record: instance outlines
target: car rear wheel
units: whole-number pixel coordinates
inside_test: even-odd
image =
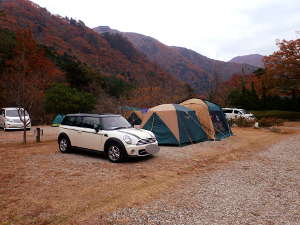
[[[69,139],[66,137],[62,137],[61,139],[60,137],[59,144],[59,149],[62,153],[66,153],[69,152],[71,147]]]
[[[125,159],[126,155],[124,152],[124,151],[123,147],[116,143],[112,143],[109,147],[107,151],[107,155],[109,160],[114,163],[122,162]]]

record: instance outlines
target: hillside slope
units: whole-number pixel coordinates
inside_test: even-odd
[[[173,74],[182,81],[186,82],[199,93],[205,93],[210,89],[213,82],[210,81],[217,79],[221,81],[227,80],[234,74],[247,74],[256,70],[256,67],[246,64],[240,64],[229,62],[225,62],[208,58],[194,51],[185,48],[168,46],[151,37],[140,34],[128,32],[119,32],[125,37],[140,51],[146,55],[150,60],[158,64],[169,73]],[[117,30],[113,30],[106,26],[100,26],[93,29],[100,33],[105,33],[109,32],[113,33],[117,33]]]
[[[240,56],[235,57],[228,62],[233,62],[242,64],[244,63],[258,67],[263,68],[264,66],[263,62],[263,58],[264,56],[257,54],[252,54],[248,55]]]
[[[178,90],[182,89],[183,93],[186,87],[185,84],[163,70],[154,63],[149,61],[144,55],[138,52],[128,40],[120,37],[117,38],[109,35],[105,37],[99,35],[94,31],[86,26],[81,20],[77,21],[71,18],[64,18],[50,13],[45,9],[28,0],[11,0],[9,1],[0,1],[0,7],[4,12],[5,16],[0,21],[0,28],[15,31],[22,29],[30,29],[34,37],[38,42],[51,48],[62,55],[65,53],[76,56],[81,61],[91,66],[96,71],[101,74],[109,76],[118,75],[140,87],[161,87],[164,91],[168,87]]]

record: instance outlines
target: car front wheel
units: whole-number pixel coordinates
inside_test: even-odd
[[[62,137],[59,141],[59,149],[62,153],[66,153],[69,152],[71,147],[69,139],[66,137]]]
[[[113,143],[109,146],[109,147],[107,151],[107,155],[109,160],[114,163],[122,162],[125,158],[126,155],[125,154],[123,148],[119,144]]]

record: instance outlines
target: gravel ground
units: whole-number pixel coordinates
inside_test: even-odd
[[[30,129],[32,130],[27,131],[27,142],[29,143],[33,143],[35,142],[36,134],[36,128],[38,127],[42,129],[43,133],[41,137],[41,141],[49,141],[56,140],[57,137],[58,127],[54,127],[43,125],[40,126],[34,126]],[[0,145],[3,144],[9,144],[22,143],[23,139],[23,131],[21,130],[11,130],[4,132],[1,128],[0,131]]]
[[[112,213],[108,218],[107,223],[112,224],[210,224],[208,225],[237,224],[290,225],[300,225],[300,135],[295,135],[277,144],[272,146],[265,151],[257,153],[247,160],[233,162],[226,166],[222,169],[199,174],[189,178],[175,190],[170,190],[168,194],[164,194],[160,199],[138,208],[128,208]]]

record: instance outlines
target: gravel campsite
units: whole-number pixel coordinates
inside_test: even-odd
[[[300,221],[299,151],[300,123],[288,123],[276,130],[245,128],[233,128],[234,136],[215,142],[203,142],[182,147],[162,147],[158,155],[141,159],[131,159],[126,162],[117,164],[111,163],[101,154],[76,150],[68,154],[62,154],[57,150],[56,133],[58,128],[44,127],[44,135],[40,144],[34,143],[34,127],[29,133],[29,143],[25,146],[21,144],[22,132],[0,132],[0,185],[0,224],[193,224],[255,224],[278,225],[285,224],[298,225]]]

